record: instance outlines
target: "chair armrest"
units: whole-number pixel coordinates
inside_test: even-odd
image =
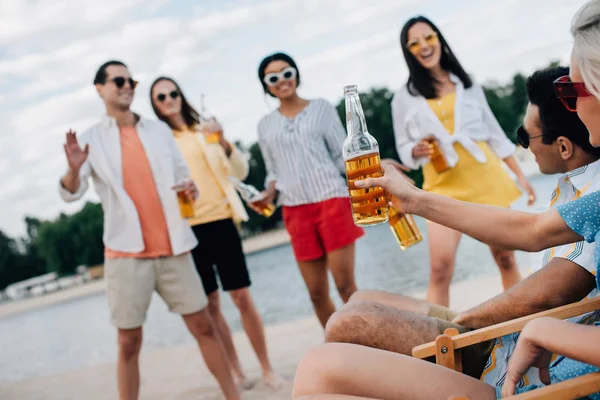
[[[592,298],[534,314],[469,332],[457,335],[452,337],[453,345],[455,350],[521,331],[527,323],[534,319],[542,317],[551,317],[559,319],[564,319],[580,315],[600,309],[600,296]],[[413,357],[421,359],[435,355],[435,342],[430,342],[413,348],[412,353]]]

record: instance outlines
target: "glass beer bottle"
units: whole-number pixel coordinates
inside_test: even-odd
[[[353,184],[357,180],[361,180],[371,177],[381,177],[382,173],[378,143],[368,132],[356,85],[344,87],[347,128],[348,134],[343,146],[343,154],[354,222],[357,226],[371,226],[386,222],[388,218],[388,211],[386,194],[383,188],[379,187],[360,189]]]
[[[264,200],[262,200],[261,194],[254,186],[246,184],[235,178],[230,176],[229,179],[234,185],[236,189],[240,194],[243,199],[248,203],[252,203],[260,209],[262,215],[268,218],[272,216],[276,209],[276,206],[272,203],[268,203]]]
[[[450,167],[445,156],[442,152],[439,143],[438,139],[434,138],[430,138],[432,139],[427,139],[427,141],[430,145],[432,149],[432,154],[430,157],[430,161],[437,173],[442,173],[451,168]]]
[[[410,247],[421,242],[423,238],[412,216],[413,215],[400,213],[391,206],[389,208],[389,218],[388,222],[392,231],[402,250],[405,250]]]

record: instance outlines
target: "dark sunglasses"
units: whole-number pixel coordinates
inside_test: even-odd
[[[126,82],[128,82],[131,88],[135,89],[139,81],[135,81],[132,77],[126,78],[118,76],[111,79],[108,81],[112,81],[119,89],[123,88]]]
[[[517,138],[519,143],[522,147],[526,149],[529,147],[531,139],[541,138],[542,137],[546,135],[540,135],[532,137],[528,133],[523,126],[520,126],[517,130]]]
[[[576,112],[577,97],[589,97],[593,95],[588,91],[583,82],[571,82],[570,77],[568,76],[562,76],[554,81],[554,87],[556,95],[567,109],[572,112]]]
[[[173,90],[168,94],[172,99],[176,99],[178,98],[180,94],[177,90]],[[166,100],[167,94],[161,93],[159,94],[158,94],[156,98],[159,102],[163,102]]]

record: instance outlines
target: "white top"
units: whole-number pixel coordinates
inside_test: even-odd
[[[114,118],[105,116],[102,120],[80,135],[78,141],[82,147],[89,143],[89,156],[80,171],[80,184],[77,192],[71,193],[59,183],[60,196],[67,202],[78,200],[88,189],[88,177],[92,178],[97,193],[100,198],[104,212],[104,230],[103,241],[106,247],[118,252],[137,253],[144,250],[144,241],[136,207],[124,189],[123,180],[120,135],[119,128]],[[140,118],[136,126],[137,133],[146,153],[154,178],[159,197],[162,203],[174,255],[185,253],[197,245],[197,241],[187,221],[181,218],[176,193],[172,187],[190,176],[188,168],[175,141],[172,131],[164,122]]]
[[[558,180],[557,186],[552,195],[549,207],[553,208],[577,199],[583,195],[595,192],[600,189],[600,160],[561,175]],[[570,260],[595,275],[596,271],[596,265],[594,259],[594,252],[596,243],[589,243],[585,241],[554,247],[544,251],[544,256],[541,263],[532,267],[532,273],[542,269],[553,258],[558,257]],[[497,339],[481,379],[490,385],[501,386],[504,382],[508,361],[515,348],[519,334],[515,333]],[[593,312],[568,319],[573,323],[584,323],[589,324],[600,320],[600,312]],[[532,368],[526,373],[526,378],[522,380],[519,387],[540,382],[538,368]],[[594,297],[599,294],[598,289],[594,288],[587,297]],[[558,361],[563,357],[558,357]]]
[[[516,147],[507,137],[494,116],[488,104],[481,86],[474,84],[466,90],[459,78],[451,73],[450,78],[452,82],[456,84],[456,97],[454,115],[455,126],[454,133],[450,135],[428,104],[426,99],[422,95],[414,96],[410,94],[406,85],[401,88],[394,96],[391,105],[394,130],[397,150],[402,163],[413,169],[417,169],[428,162],[428,158],[413,159],[412,150],[416,143],[430,135],[434,135],[438,140],[450,166],[454,167],[458,161],[458,157],[453,146],[458,141],[478,162],[483,163],[487,162],[485,154],[475,142],[484,141],[488,143],[492,151],[501,159],[508,157],[514,153]]]
[[[280,193],[280,203],[286,206],[294,206],[315,203],[338,197],[348,197],[343,156],[343,144],[346,137],[346,133],[335,108],[324,99],[314,99],[293,119],[286,118],[277,109],[262,118],[258,126],[259,145],[267,168],[266,186],[275,180],[277,189]]]

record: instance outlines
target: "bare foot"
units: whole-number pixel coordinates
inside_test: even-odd
[[[244,391],[252,389],[256,384],[256,380],[250,380],[248,379],[244,376],[239,376],[234,378],[234,381],[239,391]]]
[[[271,372],[265,375],[263,379],[264,379],[264,382],[269,389],[274,390],[274,391],[279,389],[284,386],[287,382],[284,378],[274,371],[271,371]]]

